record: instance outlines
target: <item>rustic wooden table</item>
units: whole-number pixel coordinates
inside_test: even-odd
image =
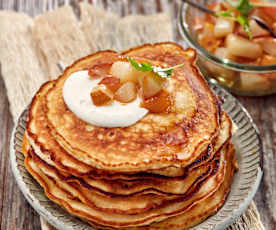
[[[40,229],[40,222],[39,217],[26,201],[17,186],[10,167],[9,158],[9,141],[13,123],[11,115],[9,111],[9,103],[6,95],[6,91],[0,72],[0,230],[35,230]],[[272,230],[276,229],[276,95],[261,97],[237,97],[240,101],[248,110],[259,128],[263,142],[264,148],[263,162],[264,170],[264,176],[260,187],[254,199],[256,203],[266,230]],[[21,0],[0,0],[0,9],[13,9],[17,10],[24,9],[23,5],[30,4],[30,7],[35,7],[35,13],[32,12],[31,15],[41,13],[44,9],[46,0],[42,0],[38,1],[32,0],[25,1]],[[179,1],[161,0],[151,0],[150,2],[154,3],[157,11],[161,11],[163,2],[173,4],[176,12],[179,5]],[[105,7],[116,2],[113,0],[103,0]],[[148,10],[138,7],[137,11],[141,13],[149,13]],[[55,0],[52,0],[52,5],[56,5]],[[139,2],[137,6],[141,6]],[[141,0],[136,1],[140,2]]]

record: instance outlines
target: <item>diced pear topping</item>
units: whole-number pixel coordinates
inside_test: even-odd
[[[115,62],[114,62],[111,67],[110,72],[112,75],[120,79],[121,83],[126,83],[124,82],[130,81],[136,83],[138,82],[138,79],[141,74],[142,76],[141,72],[140,72],[133,67],[129,62],[119,61]]]
[[[93,89],[91,93],[91,98],[95,106],[101,106],[109,104],[114,100],[123,103],[128,103],[134,101],[137,97],[139,91],[143,101],[142,106],[151,112],[156,113],[168,112],[171,105],[171,100],[170,95],[164,88],[166,79],[172,76],[174,69],[179,68],[185,64],[181,64],[164,68],[158,66],[154,66],[149,62],[139,62],[129,57],[127,61],[122,60],[114,62],[112,65],[106,65],[102,64],[93,67],[89,70],[89,74],[92,78],[101,76],[102,80]],[[100,67],[104,67],[102,71]]]
[[[111,64],[107,63],[101,63],[103,64],[99,64],[91,67],[88,71],[88,73],[91,79],[93,79],[106,76],[108,75],[110,70]]]
[[[136,99],[137,95],[137,91],[135,83],[131,82],[133,81],[128,81],[121,85],[121,86],[116,92],[114,96],[114,99],[120,102],[124,103],[128,103]]]
[[[160,76],[153,72],[148,72],[144,77],[142,83],[142,90],[143,96],[144,98],[148,98],[153,96],[160,92],[163,87],[165,80],[165,79],[160,77]]]
[[[159,93],[154,96],[143,100],[142,107],[146,108],[147,109],[151,112],[154,113],[158,113],[169,112],[169,110],[172,104],[170,94],[166,90],[162,89]]]
[[[106,77],[102,79],[98,84],[101,85],[101,84],[105,85],[108,89],[114,93],[120,88],[120,79],[115,77]]]
[[[92,101],[95,106],[103,106],[111,103],[113,99],[113,93],[103,85],[96,85],[92,90],[90,94]]]

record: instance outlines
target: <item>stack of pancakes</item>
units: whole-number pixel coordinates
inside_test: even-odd
[[[79,60],[69,67],[65,71],[58,79],[44,84],[36,94],[29,108],[27,127],[23,144],[26,168],[44,189],[45,193],[49,198],[72,214],[99,228],[114,229],[185,229],[199,223],[217,211],[223,204],[229,191],[236,166],[233,146],[231,142],[233,127],[231,120],[221,107],[222,101],[212,93],[207,84],[194,65],[196,56],[195,51],[190,49],[186,50],[173,43],[160,43],[153,45],[144,45],[119,54],[113,51],[102,51]],[[74,72],[89,69],[95,65],[106,63],[112,63],[117,60],[119,56],[137,57],[164,63],[170,66],[185,63],[183,67],[174,70],[172,77],[168,79],[166,90],[170,92],[173,102],[173,107],[169,113],[159,114],[149,113],[142,119],[132,126],[124,128],[106,128],[94,126],[81,120],[67,108],[62,95],[62,91],[65,80]]]

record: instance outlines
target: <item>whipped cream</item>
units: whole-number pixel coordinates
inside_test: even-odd
[[[141,119],[148,113],[147,109],[140,107],[141,99],[138,97],[132,102],[124,104],[114,100],[112,103],[104,106],[95,106],[91,100],[90,93],[95,86],[103,79],[101,78],[93,79],[92,80],[88,74],[88,71],[79,71],[72,74],[67,78],[63,87],[63,98],[68,108],[79,118],[84,121],[88,123],[96,126],[112,128],[113,127],[127,127],[133,125]]]

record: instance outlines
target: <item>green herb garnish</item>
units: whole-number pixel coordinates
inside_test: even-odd
[[[248,16],[250,12],[251,12],[254,7],[250,2],[250,0],[239,0],[238,2],[234,2],[231,0],[225,0],[228,1],[230,5],[231,5],[242,14],[236,18],[236,21],[240,23],[240,24],[248,35],[249,35],[250,41],[252,38],[252,34],[250,29],[249,24]]]
[[[167,78],[171,76],[173,72],[173,70],[180,67],[184,65],[184,64],[185,63],[181,64],[166,68],[156,67],[157,66],[152,66],[150,62],[146,63],[139,63],[137,62],[133,59],[129,57],[128,59],[132,66],[133,66],[138,70],[144,72],[152,71],[157,74],[161,77],[163,78]]]
[[[247,17],[242,15],[240,17],[239,15],[236,19],[242,26],[245,32],[249,35],[249,38],[251,41],[252,37],[252,33],[249,26],[249,22]]]
[[[251,11],[254,7],[255,6],[250,3],[250,0],[240,0],[236,2],[231,0],[226,0],[229,4],[239,11],[242,15],[246,15],[247,16]]]
[[[132,65],[133,66],[138,70],[144,72],[148,71],[152,71],[152,67],[150,62],[146,63],[139,63],[134,60],[135,59],[129,58],[128,59]]]
[[[234,17],[232,12],[230,11],[220,11],[216,12],[216,16],[221,17],[227,18],[238,22],[243,28],[245,32],[249,35],[250,40],[252,39],[252,35],[249,24],[248,16],[249,14],[255,6],[249,2],[251,1],[249,0],[240,0],[236,2],[231,0],[223,0],[227,2],[231,5],[231,6],[240,12],[240,15],[236,17]]]

